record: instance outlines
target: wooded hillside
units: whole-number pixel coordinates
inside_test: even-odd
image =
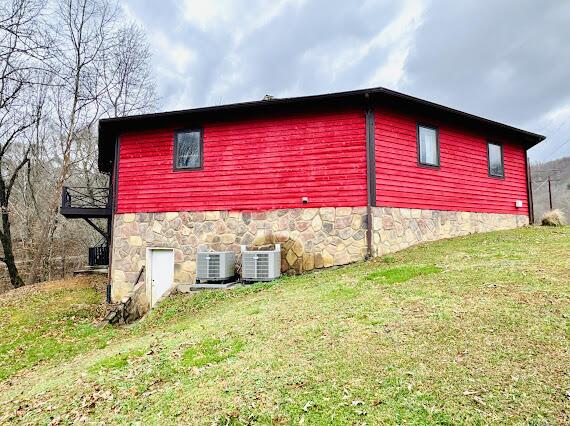
[[[88,247],[96,245],[101,237],[82,221],[65,220],[58,212],[63,185],[82,187],[91,195],[94,188],[108,186],[108,176],[99,174],[97,168],[97,124],[99,119],[148,112],[156,108],[157,101],[149,45],[141,28],[127,19],[115,0],[4,0],[0,5],[0,290],[60,277],[82,260],[69,261],[71,256],[83,255],[86,261]]]
[[[561,209],[566,213],[566,217],[570,219],[570,157],[565,157],[559,159],[542,163],[531,164],[531,173],[533,182],[532,187],[533,191],[534,211],[536,221],[538,221],[544,212],[549,209],[549,205],[548,182],[545,180],[548,175],[555,176],[555,180],[551,182],[553,208]]]

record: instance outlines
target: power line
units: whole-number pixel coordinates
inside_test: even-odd
[[[570,139],[566,141],[558,147],[555,151],[550,154],[553,155],[559,150],[567,144],[570,143]]]

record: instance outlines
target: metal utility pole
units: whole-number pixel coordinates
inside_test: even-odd
[[[554,209],[553,208],[552,197],[551,183],[551,179],[549,175],[548,180],[548,184],[549,198],[549,202],[550,210]]]
[[[532,182],[541,184],[537,186],[535,190],[537,191],[547,182],[548,188],[549,209],[551,210],[555,207],[553,206],[552,189],[552,182],[560,181],[560,169],[550,169],[548,170],[536,170],[532,178]]]

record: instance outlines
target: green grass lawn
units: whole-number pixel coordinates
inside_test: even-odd
[[[235,290],[175,296],[164,302],[145,319],[128,328],[96,327],[102,295],[92,281],[81,281],[70,286],[54,284],[0,298],[0,423],[67,424],[79,422],[117,424],[274,424],[570,424],[570,227],[549,229],[531,228],[471,236],[427,244],[372,261]]]

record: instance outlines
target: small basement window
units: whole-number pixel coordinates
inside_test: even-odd
[[[417,132],[418,156],[419,164],[434,167],[439,167],[440,158],[439,147],[439,136],[437,128],[424,125],[418,125]]]
[[[180,130],[175,132],[174,149],[174,170],[183,170],[200,169],[202,166],[203,147],[201,130]]]
[[[503,150],[502,145],[497,143],[489,142],[488,145],[488,170],[489,176],[503,178],[504,176],[504,167]]]

